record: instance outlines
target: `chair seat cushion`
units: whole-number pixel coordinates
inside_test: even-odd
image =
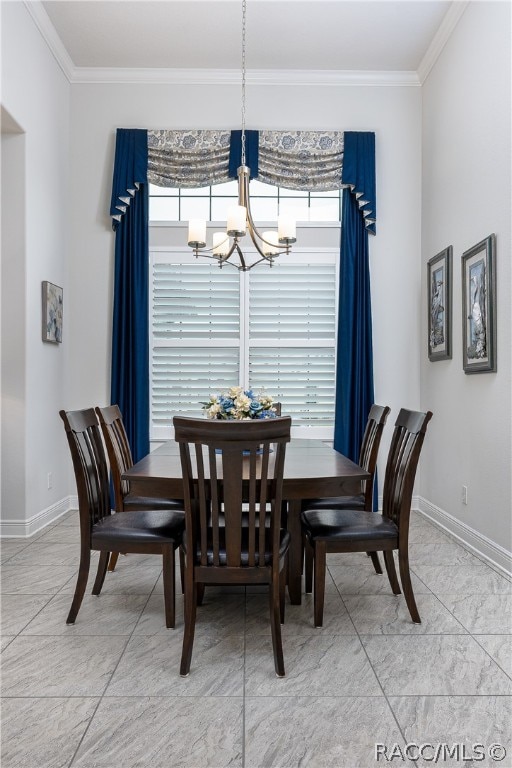
[[[126,511],[116,514],[112,514],[93,526],[91,541],[92,547],[101,544],[110,544],[113,551],[117,551],[122,543],[133,545],[140,544],[163,544],[173,542],[180,545],[185,523],[185,516],[183,512],[177,511],[153,510],[149,511]]]
[[[139,496],[129,493],[124,496],[123,502],[125,511],[134,510],[174,510],[183,511],[183,501],[174,499],[158,498]]]
[[[241,566],[248,566],[248,528],[242,528],[241,539]],[[220,565],[226,565],[225,528],[219,528],[219,561]],[[281,530],[279,552],[280,557],[286,553],[290,543],[290,534],[286,530]],[[265,528],[265,544],[264,565],[271,565],[270,538],[270,531]],[[207,543],[207,559],[208,565],[213,565],[213,549],[210,530]],[[260,566],[259,559],[259,552],[256,550],[255,564]],[[200,565],[200,553],[196,554],[196,564]]]
[[[302,523],[304,531],[311,541],[321,540],[336,541],[360,541],[378,539],[393,539],[398,537],[398,529],[395,523],[376,512],[369,512],[357,510],[309,510],[302,513]]]
[[[305,511],[313,509],[364,509],[365,502],[365,498],[363,494],[355,496],[345,496],[304,500],[303,505],[303,510]]]

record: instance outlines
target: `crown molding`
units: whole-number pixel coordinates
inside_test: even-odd
[[[247,85],[278,86],[298,85],[357,86],[420,86],[416,72],[404,71],[347,71],[325,70],[248,70],[246,76]],[[144,84],[201,85],[240,85],[240,70],[201,69],[99,68],[75,67],[72,74],[71,83],[121,83]]]
[[[248,85],[273,86],[358,86],[381,87],[417,87],[423,85],[438,58],[469,3],[469,0],[453,0],[437,32],[420,63],[417,71],[314,70],[247,70]],[[23,0],[25,6],[69,83],[202,85],[240,85],[240,70],[202,69],[123,68],[76,67],[56,31],[40,0]]]
[[[464,12],[469,4],[469,0],[453,0],[440,26],[430,44],[423,58],[418,67],[417,73],[420,85],[423,85],[458,23]]]
[[[24,0],[24,4],[27,10],[48,46],[56,61],[69,82],[73,82],[73,75],[76,68],[74,64],[56,31],[45,9],[40,0]]]

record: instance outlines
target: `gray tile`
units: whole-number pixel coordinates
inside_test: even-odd
[[[430,544],[447,544],[454,543],[454,539],[435,526],[424,523],[415,523],[410,526],[409,535],[409,543],[420,543],[427,542]]]
[[[246,696],[380,696],[382,692],[369,663],[359,638],[350,636],[328,636],[319,634],[309,636],[287,637],[283,645],[284,660],[286,676],[278,679],[275,674],[271,639],[266,637],[248,636],[246,640]]]
[[[157,635],[151,637],[135,636],[130,640],[106,693],[110,696],[135,696],[139,695],[152,696],[241,696],[243,692],[243,664],[244,642],[242,637],[195,637],[190,674],[185,678],[180,677],[179,671],[182,649],[183,632],[168,630],[167,636]]]
[[[98,636],[123,635],[131,634],[141,614],[147,599],[145,596],[107,595],[94,596],[89,594],[85,595],[74,625],[67,625],[66,621],[72,602],[72,595],[58,594],[48,604],[23,631],[23,635],[50,635],[54,636],[65,635],[94,635]],[[161,620],[165,628],[164,608],[162,603]]]
[[[243,636],[245,624],[245,594],[234,594],[211,591],[206,588],[203,605],[197,608],[196,635],[235,636]]]
[[[384,566],[383,559],[384,558],[380,557],[384,572],[383,574],[378,574],[372,569],[358,569],[351,566],[340,566],[332,565],[328,567],[335,585],[342,596],[351,595],[362,595],[393,594],[390,585]],[[427,593],[431,591],[412,573],[411,578],[413,589],[416,594]]]
[[[80,546],[79,541],[73,545],[62,542],[54,542],[48,543],[36,541],[11,558],[8,565],[27,565],[25,566],[39,565],[74,566],[78,568],[80,559]],[[91,553],[91,567],[95,567],[93,563],[97,563],[97,552]]]
[[[466,765],[493,766],[510,764],[512,753],[512,698],[491,696],[424,696],[420,697],[390,697],[389,701],[408,743],[429,745],[424,754],[425,759],[414,760],[417,766],[446,765]],[[445,753],[445,759],[433,760],[434,753],[430,745],[455,745],[460,750],[459,757],[450,757]],[[487,750],[495,743],[505,748],[508,758],[506,763],[494,761]],[[473,760],[462,760],[462,748],[468,756],[473,756]]]
[[[9,539],[11,540],[0,539],[0,563],[3,564],[10,561],[12,557],[22,551],[26,547],[30,545],[31,541],[28,539]]]
[[[358,633],[363,634],[466,634],[465,628],[460,624],[433,594],[415,594],[416,601],[422,624],[417,624],[412,621],[405,599],[403,595],[372,595],[346,596],[344,600],[351,618],[354,623]]]
[[[153,566],[144,565],[133,562],[128,566],[120,568],[112,572],[107,572],[100,596],[109,595],[149,595],[155,587],[162,571],[161,559],[155,556],[153,560]],[[71,578],[61,591],[61,594],[73,595],[75,590],[76,578]],[[90,568],[87,591],[91,593],[96,575],[96,566]]]
[[[335,590],[327,590],[325,596],[323,628],[315,628],[313,621],[313,595],[302,595],[302,601],[300,606],[292,605],[287,601],[285,609],[285,622],[281,628],[283,638],[291,637],[299,635],[314,635],[318,637],[323,634],[332,635],[355,635],[356,631],[341,598]],[[269,601],[267,595],[253,595],[247,598],[246,607],[246,621],[245,630],[247,636],[256,635],[270,636]]]
[[[75,510],[70,510],[64,514],[55,521],[56,525],[69,526],[74,526],[79,528],[79,512],[76,508]]]
[[[457,595],[488,594],[512,594],[512,584],[492,569],[475,559],[475,563],[449,566],[419,565],[415,567],[416,574],[433,593],[444,593],[448,591],[452,594]]]
[[[15,636],[15,635],[4,635],[0,637],[0,651],[2,651],[14,640]]]
[[[11,698],[2,700],[2,732],[1,753],[2,765],[6,768],[60,768],[69,764],[97,705],[98,699],[90,698]]]
[[[439,598],[469,632],[479,634],[512,634],[512,595],[508,594],[458,596],[439,593]]]
[[[48,530],[43,531],[37,540],[40,543],[48,544],[55,543],[64,543],[70,545],[75,545],[79,546],[80,540],[80,530],[79,525],[70,525],[61,523],[52,527]]]
[[[363,636],[362,640],[373,668],[386,694],[390,696],[409,695],[413,696],[442,695],[510,695],[512,691],[512,682],[476,642],[472,637],[468,636],[394,636]]]
[[[405,745],[385,698],[294,697],[252,698],[247,696],[245,723],[246,732],[245,765],[249,768],[296,768],[302,766],[309,768],[350,768],[375,765],[375,743]]]
[[[1,635],[17,635],[39,612],[48,602],[52,599],[50,595],[3,595],[1,603]]]
[[[476,558],[466,549],[452,541],[441,544],[434,542],[423,541],[409,544],[409,559],[411,568],[415,571],[417,566],[424,565],[444,565],[448,566],[460,564],[473,564],[477,565],[481,562]]]
[[[72,566],[63,566],[11,565],[2,565],[1,572],[1,594],[56,594],[76,573],[76,568]]]
[[[512,635],[474,635],[475,639],[507,674],[512,677]]]
[[[120,637],[80,637],[71,635],[67,637],[41,637],[19,636],[6,648],[2,655],[2,696],[17,696],[40,697],[98,696],[102,694],[118,662],[126,643],[126,638]]]
[[[173,631],[166,628],[165,624],[164,603],[162,594],[153,593],[146,602],[143,610],[134,629],[134,634],[149,636],[160,634],[168,635],[168,633]],[[175,619],[175,632],[183,628],[183,598],[178,589],[176,594],[175,607],[176,614]]]
[[[331,565],[340,566],[355,566],[368,571],[368,574],[374,572],[374,568],[371,559],[364,553],[355,552],[357,553],[328,553],[326,557],[327,566],[330,568]]]
[[[205,698],[155,699],[146,697],[114,699],[105,697],[102,701],[73,763],[73,768],[111,768],[116,765],[125,768],[141,768],[146,765],[155,768],[242,768],[242,708],[243,702],[241,698]]]

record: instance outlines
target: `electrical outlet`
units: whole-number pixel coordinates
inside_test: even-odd
[[[468,489],[466,485],[462,485],[462,492],[461,496],[462,504],[467,505],[468,501]]]
[[[52,474],[50,471],[47,476],[47,488],[50,489],[52,488]]]

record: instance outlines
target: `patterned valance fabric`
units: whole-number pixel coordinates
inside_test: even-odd
[[[247,163],[251,169],[251,178],[257,178],[261,182],[294,190],[325,191],[349,188],[356,197],[367,231],[375,234],[376,209],[375,192],[375,134],[366,132],[320,131],[264,131],[246,131]],[[140,182],[145,181],[164,187],[199,188],[226,182],[235,176],[234,172],[239,163],[238,157],[241,152],[240,131],[216,130],[149,130],[145,131],[124,131],[125,134],[143,133],[147,138],[147,175],[143,178],[136,178],[132,182],[123,178],[124,187],[113,194],[111,212],[113,218],[119,220]],[[117,139],[126,142],[127,137],[120,136],[121,128]],[[116,146],[116,168],[118,159],[118,150]]]
[[[259,148],[259,180],[265,183],[282,186],[295,190],[326,191],[340,189],[342,185],[341,177],[343,162],[344,132],[280,131],[260,131]]]
[[[158,186],[170,187],[193,188],[203,187],[229,181],[228,171],[230,144],[230,131],[198,130],[181,130],[177,131],[159,130],[148,130],[148,181]]]

